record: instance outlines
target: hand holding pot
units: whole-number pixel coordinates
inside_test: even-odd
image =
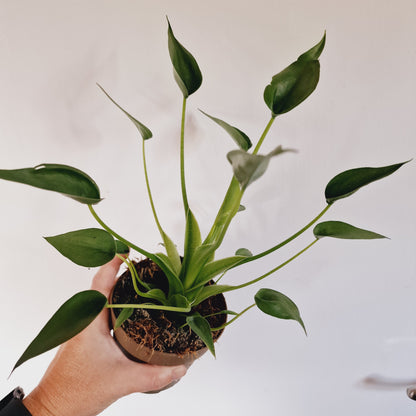
[[[38,386],[25,398],[24,403],[33,416],[92,416],[98,414],[116,400],[131,393],[158,390],[185,375],[187,369],[183,366],[166,367],[137,363],[127,359],[115,343],[111,336],[108,321],[108,311],[106,308],[89,327],[78,335],[62,345]],[[116,279],[116,275],[121,263],[120,259],[116,258],[107,264],[102,266],[94,278],[91,289],[97,290],[108,296]]]

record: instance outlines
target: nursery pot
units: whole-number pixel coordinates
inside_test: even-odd
[[[114,330],[113,336],[118,345],[126,356],[132,360],[149,364],[170,366],[183,365],[189,368],[195,360],[202,356],[208,349],[197,336],[191,332],[190,328],[178,329],[173,314],[160,311],[139,309],[120,327]],[[127,269],[120,277],[113,288],[109,299],[109,303],[142,303],[149,300],[140,299],[134,290],[130,273]],[[150,260],[146,259],[134,264],[140,277],[147,283],[156,283],[163,288],[165,276],[155,263]],[[203,302],[197,307],[199,312],[204,316],[210,315],[221,310],[226,310],[226,304],[224,296],[219,294]],[[227,314],[221,314],[207,319],[212,320],[211,327],[218,327],[225,323],[227,318]],[[181,346],[178,350],[175,345],[165,346],[157,340],[164,337],[169,341],[176,338],[181,340]],[[110,308],[110,319],[111,327],[114,328],[119,310]],[[218,339],[223,330],[213,332],[214,342]],[[158,322],[162,322],[164,329],[158,328]],[[190,344],[186,345],[186,338],[189,337]],[[161,331],[163,336],[158,336]],[[172,331],[171,336],[168,331]]]

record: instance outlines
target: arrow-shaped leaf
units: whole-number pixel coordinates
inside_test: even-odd
[[[174,35],[168,19],[168,45],[170,57],[173,65],[175,79],[185,98],[192,94],[197,90],[198,90],[202,82],[202,75],[198,65],[195,59],[188,50],[181,45]]]
[[[299,56],[298,60],[293,63],[279,73],[273,76],[271,83],[264,89],[264,100],[266,104],[271,110],[273,116],[285,113],[293,109],[307,98],[315,89],[319,81],[320,67],[318,59],[324,47],[326,36],[325,34],[319,43],[303,54]]]
[[[44,238],[63,255],[75,263],[82,266],[89,267],[94,267],[102,265],[110,261],[115,256],[116,250],[116,245],[112,236],[106,231],[95,228],[89,228],[70,232],[63,234]]]
[[[186,321],[192,330],[194,332],[198,335],[208,348],[215,358],[215,350],[214,343],[210,326],[207,320],[200,315],[201,314],[195,314],[187,317]]]
[[[260,289],[255,296],[255,300],[256,304],[260,310],[269,315],[282,319],[288,319],[297,321],[301,325],[304,330],[306,335],[306,330],[303,322],[300,316],[300,313],[298,308],[292,300],[285,295],[281,293],[271,289]]]
[[[353,226],[344,222],[336,221],[328,221],[317,224],[314,228],[313,232],[316,238],[329,237],[344,239],[375,239],[388,238],[380,234]]]
[[[328,203],[331,204],[339,199],[347,197],[354,193],[362,187],[392,174],[407,162],[405,162],[382,167],[367,167],[357,168],[345,171],[335,176],[327,185],[325,191],[325,196]]]
[[[242,150],[233,150],[227,154],[227,158],[232,166],[235,177],[238,181],[242,190],[244,190],[254,181],[262,176],[265,172],[272,157],[285,152],[294,151],[291,149],[283,149],[282,146],[279,146],[267,155],[250,154]]]
[[[88,175],[81,171],[70,166],[57,164],[42,164],[31,168],[27,168],[12,170],[0,170],[0,179],[3,179],[29,185],[43,189],[57,192],[85,204],[95,204],[101,201],[99,188],[93,180]]]
[[[103,309],[107,301],[106,297],[100,292],[93,290],[88,290],[76,294],[63,304],[47,323],[18,360],[14,366],[13,371],[23,363],[32,358],[52,349],[61,344],[67,341],[79,333],[91,323]]]
[[[224,129],[241,149],[246,151],[251,148],[252,144],[248,136],[243,132],[239,129],[229,124],[222,120],[212,116],[208,114],[201,110],[199,111],[212,120]]]
[[[131,115],[119,105],[116,101],[112,99],[110,95],[106,92],[102,86],[97,83],[98,86],[109,99],[115,105],[125,114],[136,127],[144,140],[150,139],[152,136],[152,132],[143,124]]]

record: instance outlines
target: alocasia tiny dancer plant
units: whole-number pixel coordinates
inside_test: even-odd
[[[146,141],[152,138],[152,131],[117,104],[101,86],[102,91],[134,124],[141,136],[144,176],[153,217],[162,239],[165,252],[152,253],[129,241],[112,229],[98,215],[94,207],[101,201],[99,188],[87,174],[70,166],[55,164],[43,164],[30,169],[0,170],[0,178],[58,192],[87,206],[92,215],[102,228],[89,228],[46,238],[59,252],[77,264],[88,267],[101,266],[117,255],[122,257],[131,274],[134,290],[145,302],[138,304],[111,304],[102,293],[91,290],[80,292],[69,299],[53,316],[19,359],[14,368],[26,361],[68,340],[89,325],[104,308],[118,308],[120,312],[115,326],[120,326],[132,313],[135,308],[164,310],[184,315],[186,323],[202,340],[215,356],[212,332],[221,328],[211,328],[206,318],[195,312],[193,308],[211,296],[241,289],[263,280],[294,260],[324,237],[355,239],[380,239],[382,235],[338,221],[326,221],[315,225],[335,202],[352,194],[362,187],[393,173],[406,162],[375,168],[366,167],[353,169],[338,174],[329,182],[325,190],[326,204],[321,212],[301,229],[286,239],[259,253],[253,254],[247,249],[240,249],[230,257],[216,259],[215,255],[234,216],[244,208],[241,204],[246,188],[263,175],[275,157],[291,150],[279,146],[267,154],[261,154],[260,149],[273,123],[277,117],[294,109],[314,91],[319,81],[320,69],[319,58],[325,46],[326,35],[314,46],[299,56],[297,60],[275,75],[264,91],[264,100],[271,113],[270,120],[251,152],[252,142],[244,132],[222,120],[206,113],[202,113],[226,131],[238,147],[227,154],[233,174],[222,204],[208,234],[202,238],[198,222],[189,205],[185,180],[185,162],[184,158],[186,106],[188,98],[198,90],[202,83],[202,74],[194,57],[176,38],[168,21],[168,46],[175,79],[183,95],[180,139],[180,173],[182,201],[186,223],[184,234],[184,253],[178,253],[176,244],[165,232],[159,220],[152,196],[146,162]],[[313,239],[307,246],[293,256],[261,276],[250,278],[237,285],[218,284],[229,270],[261,258],[283,247],[313,226]],[[256,306],[265,313],[278,318],[296,320],[306,331],[297,306],[287,296],[272,289],[262,288],[256,294],[253,302],[240,312],[225,310],[221,313],[233,316],[223,327],[229,325],[250,309]],[[168,290],[143,282],[130,259],[124,256],[131,249],[143,255],[158,265],[168,280]]]

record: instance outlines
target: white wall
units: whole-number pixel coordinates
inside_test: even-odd
[[[206,232],[229,181],[230,169],[224,155],[234,146],[225,134],[197,111],[198,107],[241,128],[256,142],[270,115],[261,98],[269,79],[318,41],[327,29],[327,44],[321,58],[321,81],[315,93],[301,106],[277,120],[263,149],[267,151],[278,144],[298,148],[300,153],[274,159],[267,174],[247,191],[244,203],[247,208],[232,225],[222,253],[229,254],[241,246],[256,252],[266,248],[300,228],[324,207],[323,189],[330,178],[344,169],[361,166],[379,166],[406,160],[416,156],[414,111],[416,54],[414,17],[416,10],[413,0],[309,1],[218,1],[101,1],[0,0],[0,108],[1,168],[29,167],[44,162],[67,163],[88,172],[98,183],[106,199],[97,209],[112,226],[147,249],[154,250],[160,241],[145,197],[140,160],[139,139],[130,123],[110,104],[94,84],[99,82],[121,103],[153,130],[155,136],[148,148],[151,179],[162,222],[174,240],[182,239],[183,219],[180,203],[177,151],[181,96],[174,82],[167,50],[165,14],[169,16],[176,35],[197,58],[205,78],[201,90],[189,99],[187,154],[189,196],[192,207]],[[205,355],[175,388],[156,396],[136,395],[122,399],[103,413],[108,416],[121,414],[222,415],[291,415],[414,414],[416,403],[407,398],[404,386],[396,389],[369,389],[360,381],[375,373],[392,380],[416,380],[415,282],[415,161],[391,176],[336,204],[325,218],[342,220],[388,235],[392,240],[366,242],[322,241],[307,254],[262,285],[228,296],[229,307],[238,310],[249,304],[258,288],[264,286],[284,292],[298,304],[310,335],[306,338],[297,323],[275,320],[254,310],[226,331],[217,347],[217,360]],[[52,352],[27,363],[6,380],[12,365],[53,312],[75,292],[87,288],[95,271],[81,269],[57,254],[41,237],[95,225],[86,208],[57,195],[6,182],[1,182],[1,318],[0,395],[19,384],[30,392],[51,359]],[[264,261],[228,276],[231,283],[262,274],[311,240],[309,232],[296,244]]]

